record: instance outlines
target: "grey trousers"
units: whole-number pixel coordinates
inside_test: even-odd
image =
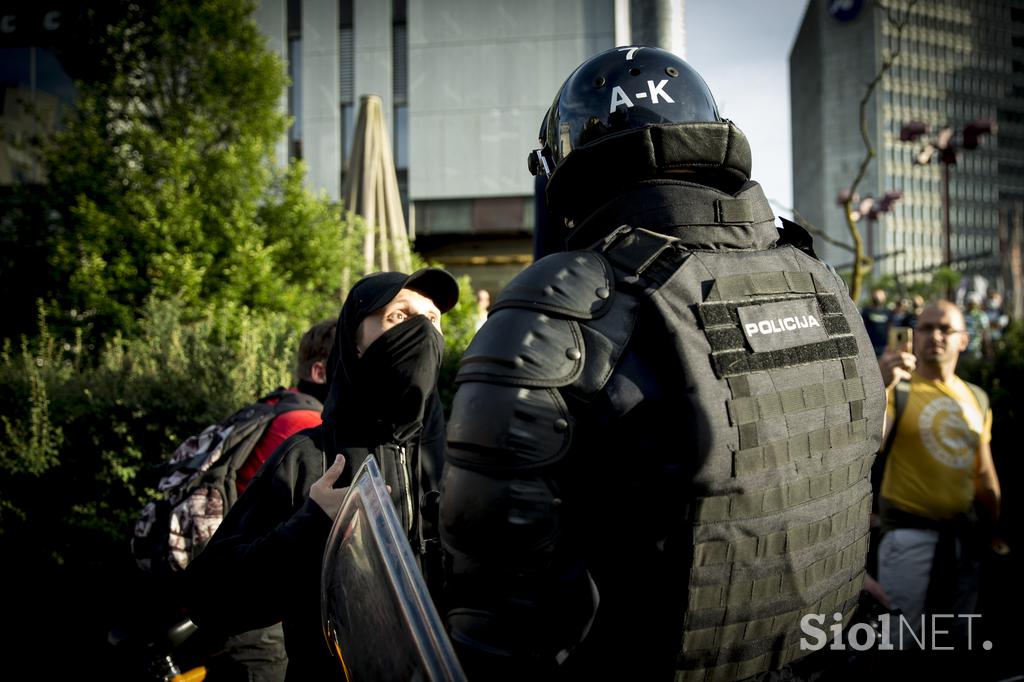
[[[977,602],[980,563],[966,552],[961,542],[957,540],[953,556],[944,560],[955,560],[956,566],[943,567],[955,572],[951,586],[953,594],[936,595],[934,589],[929,592],[940,533],[935,530],[899,528],[888,531],[882,538],[878,552],[878,580],[888,595],[894,607],[900,609],[907,621],[920,627],[922,613],[939,612],[947,614],[974,614]],[[961,619],[954,619],[953,623],[962,624]],[[966,628],[962,634],[966,638]]]

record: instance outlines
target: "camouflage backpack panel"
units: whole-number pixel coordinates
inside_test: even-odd
[[[144,507],[135,524],[131,543],[136,562],[142,570],[153,573],[181,572],[202,549],[217,530],[227,511],[237,498],[235,475],[238,469],[247,459],[279,409],[272,404],[261,402],[248,406],[221,423],[212,425],[183,442],[164,466],[168,473],[159,480],[158,487],[162,497],[149,503]]]

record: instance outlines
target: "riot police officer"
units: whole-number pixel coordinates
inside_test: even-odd
[[[803,658],[799,620],[809,612],[846,621],[853,611],[862,582],[871,495],[867,474],[880,437],[884,396],[872,348],[841,280],[813,255],[808,234],[790,223],[781,231],[760,186],[750,181],[751,153],[742,131],[719,115],[712,93],[696,71],[669,51],[635,46],[608,50],[584,62],[564,82],[546,116],[530,170],[547,175],[547,207],[565,227],[566,251],[543,257],[516,277],[492,304],[490,316],[462,358],[448,434],[449,449],[441,496],[442,539],[447,559],[445,622],[467,672],[474,679],[612,679],[740,680]]]

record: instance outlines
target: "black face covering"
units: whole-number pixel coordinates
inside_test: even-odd
[[[368,347],[362,357],[358,356],[355,340],[359,325],[372,311],[361,310],[356,297],[350,297],[343,308],[328,365],[328,372],[331,379],[324,407],[324,450],[330,454],[357,448],[370,450],[384,443],[403,443],[419,433],[424,422],[428,399],[436,393],[436,384],[443,352],[443,338],[426,317],[416,316],[386,331]]]
[[[358,362],[355,374],[361,413],[365,413],[371,434],[390,442],[401,443],[418,434],[422,426],[427,399],[435,389],[444,348],[443,338],[426,316],[418,315],[385,332],[369,346]]]

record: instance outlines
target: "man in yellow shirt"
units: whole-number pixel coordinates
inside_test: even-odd
[[[880,495],[880,511],[883,533],[878,556],[878,579],[895,608],[900,608],[909,623],[920,624],[924,612],[962,614],[973,614],[977,598],[979,558],[970,546],[976,544],[966,521],[976,499],[994,523],[999,517],[1000,489],[991,454],[991,413],[979,388],[969,386],[955,375],[957,359],[970,342],[960,309],[946,300],[926,306],[918,320],[911,354],[905,349],[889,348],[878,360],[889,397],[886,419],[887,431],[894,426],[897,383],[909,380],[909,393],[889,448]],[[943,578],[938,582],[932,566],[941,567]]]

